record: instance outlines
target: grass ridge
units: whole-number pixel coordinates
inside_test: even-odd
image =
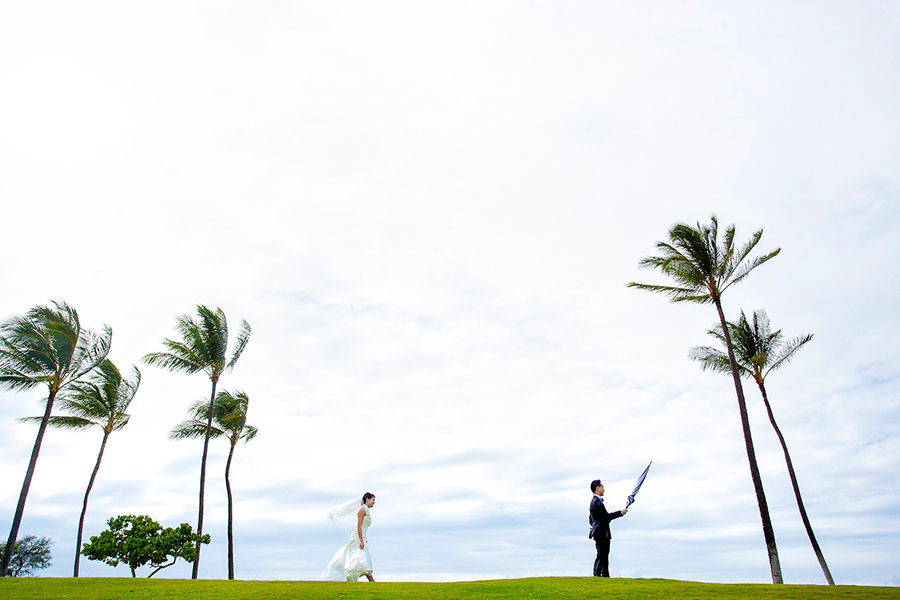
[[[417,600],[421,599],[462,600],[579,600],[583,599],[624,600],[664,599],[669,600],[721,599],[771,600],[830,600],[834,599],[873,600],[900,599],[900,587],[748,584],[719,584],[660,579],[641,579],[578,577],[542,577],[442,583],[407,582],[369,583],[346,583],[311,581],[249,581],[111,578],[0,578],[0,597],[4,600],[39,600],[53,599],[78,600],[282,600],[290,599],[379,600]]]

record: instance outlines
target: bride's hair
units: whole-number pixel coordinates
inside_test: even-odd
[[[362,497],[362,502],[363,504],[367,501],[366,500],[370,498],[375,499],[375,495],[369,492],[366,492]]]

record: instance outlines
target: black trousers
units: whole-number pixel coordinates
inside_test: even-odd
[[[597,553],[593,569],[593,576],[602,577],[609,577],[609,562],[610,542],[612,541],[604,536],[598,536],[594,539]]]

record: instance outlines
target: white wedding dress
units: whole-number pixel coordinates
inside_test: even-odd
[[[366,512],[362,524],[362,529],[364,548],[359,548],[360,542],[357,527],[354,526],[349,543],[338,550],[322,574],[320,579],[335,581],[358,581],[360,576],[373,574],[372,560],[366,533],[372,521],[370,511],[367,506],[363,506]]]

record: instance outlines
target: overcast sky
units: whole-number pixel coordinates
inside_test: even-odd
[[[111,438],[88,511],[85,536],[98,534],[112,515],[145,513],[167,526],[195,522],[201,441],[168,441],[167,434],[210,389],[204,375],[172,374],[140,363],[198,303],[224,309],[234,332],[244,318],[254,330],[245,354],[219,387],[247,392],[257,439],[237,449],[231,477],[236,500],[236,575],[242,579],[316,579],[353,524],[330,525],[327,509],[368,490],[378,495],[370,537],[376,578],[400,582],[590,574],[595,549],[586,536],[590,480],[604,479],[610,509],[620,508],[648,461],[654,466],[630,513],[613,524],[612,575],[724,582],[769,582],[767,558],[731,378],[702,371],[686,357],[717,319],[713,307],[680,304],[625,286],[630,281],[665,283],[660,274],[636,268],[677,221],[735,223],[740,242],[762,227],[761,253],[780,247],[783,252],[725,295],[726,317],[763,308],[785,335],[815,334],[793,363],[766,380],[770,399],[790,448],[813,527],[837,583],[900,585],[900,316],[900,6],[899,2],[475,2],[4,2],[0,11],[0,320],[58,298],[73,304],[88,328],[113,327],[112,360],[123,370],[136,363],[144,374],[128,426]],[[101,440],[100,432],[49,431],[45,438],[20,533],[53,537],[54,565],[42,575],[70,576],[81,499]],[[825,582],[800,520],[779,446],[753,383],[744,386],[786,583]],[[16,419],[41,413],[45,389],[0,394],[0,526],[6,535],[37,429]],[[225,440],[211,445],[202,578],[225,578]],[[82,559],[82,576],[128,576],[128,570]],[[188,577],[191,567],[181,562],[160,575]]]

